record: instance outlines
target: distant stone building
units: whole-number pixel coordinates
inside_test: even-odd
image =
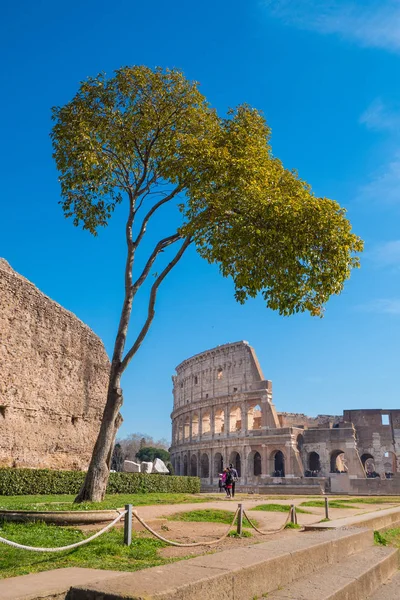
[[[75,316],[39,291],[33,284],[13,270],[6,261],[0,259],[0,466],[33,467],[44,467],[56,469],[83,469],[87,468],[99,427],[106,396],[109,361],[103,345],[99,338]]]
[[[314,418],[302,414],[278,413],[272,401],[272,382],[265,379],[254,351],[248,343],[244,341],[223,345],[191,357],[178,365],[173,381],[174,406],[172,414],[172,437],[171,458],[176,473],[183,475],[200,475],[204,487],[216,484],[222,467],[232,463],[240,474],[241,487],[256,487],[279,484],[309,486],[316,484],[348,491],[358,481],[358,488],[367,485],[377,486],[377,482],[365,482],[367,475],[378,474],[381,479],[396,477],[400,455],[400,410],[364,410],[344,411],[343,416],[320,415]]]

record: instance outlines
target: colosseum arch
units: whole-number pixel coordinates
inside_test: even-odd
[[[199,433],[199,417],[198,413],[194,413],[192,417],[192,437],[198,437]]]
[[[253,451],[248,455],[247,462],[247,473],[251,476],[260,476],[262,473],[262,461],[261,454],[257,451]]]
[[[202,414],[202,435],[206,435],[211,433],[211,415],[210,411],[207,411]]]
[[[360,458],[364,469],[367,475],[374,472],[375,470],[375,461],[373,456],[369,453],[363,453]]]
[[[182,442],[183,440],[183,424],[182,419],[179,419],[178,428],[178,438],[179,442]]]
[[[345,462],[345,454],[343,450],[338,449],[331,452],[330,461],[330,473],[341,472],[347,472],[347,468]]]
[[[216,434],[220,434],[224,432],[225,413],[223,409],[218,409],[215,411],[214,420],[214,433]]]
[[[175,471],[177,475],[181,475],[181,460],[179,454],[176,458],[175,467]]]
[[[194,477],[197,477],[198,470],[197,467],[197,456],[194,454],[192,454],[190,462],[190,475]]]
[[[317,452],[313,451],[309,453],[308,462],[308,469],[312,472],[319,472],[321,469],[320,455]]]
[[[231,463],[238,473],[238,476],[241,477],[241,458],[240,454],[236,451],[232,451],[230,455],[229,462],[230,465]]]
[[[257,403],[250,406],[247,411],[247,424],[248,430],[260,430],[262,425],[262,413],[261,406]]]
[[[188,476],[188,458],[186,454],[184,455],[183,464],[183,474],[184,476]]]
[[[209,465],[209,458],[208,454],[204,453],[201,455],[200,468],[200,477],[204,479],[209,478],[210,474]]]
[[[229,415],[229,428],[230,432],[239,432],[241,431],[242,423],[241,408],[239,406],[235,406],[230,408]]]
[[[187,440],[190,438],[190,417],[188,416],[186,416],[184,423],[184,439]]]
[[[270,459],[271,464],[272,468],[272,475],[278,477],[285,477],[285,456],[282,451],[277,449],[272,452]]]

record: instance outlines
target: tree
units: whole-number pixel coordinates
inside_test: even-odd
[[[170,445],[169,442],[165,439],[156,440],[147,434],[139,433],[134,433],[127,436],[126,438],[118,440],[124,454],[125,458],[131,460],[135,460],[137,452],[143,447],[148,447],[161,448],[167,451]]]
[[[170,459],[169,452],[160,448],[150,447],[142,447],[137,453],[135,457],[141,461],[153,462],[157,458],[161,459],[166,464]]]
[[[123,470],[123,465],[125,458],[125,456],[122,449],[120,444],[116,443],[113,451],[111,463],[111,469],[120,472]]]
[[[310,187],[272,155],[269,141],[270,131],[262,115],[247,105],[240,106],[222,119],[209,105],[195,83],[188,81],[180,71],[133,66],[120,69],[109,79],[101,74],[82,83],[75,97],[64,106],[54,108],[52,137],[55,159],[60,174],[62,205],[65,215],[94,235],[107,224],[118,204],[127,201],[128,213],[125,229],[126,251],[123,303],[112,356],[106,405],[85,481],[75,501],[100,501],[105,495],[114,440],[121,421],[120,411],[123,401],[121,385],[122,375],[141,345],[154,318],[157,293],[161,284],[192,244],[209,263],[218,263],[222,275],[233,278],[236,299],[240,302],[261,293],[269,307],[286,316],[303,310],[319,316],[330,295],[340,293],[351,269],[359,264],[357,253],[362,250],[362,241],[354,234],[342,208],[334,201],[314,196]],[[159,210],[179,206],[181,218],[178,228],[164,233],[138,270],[135,260],[149,225]],[[126,348],[127,334],[135,296],[150,275],[153,265],[167,249],[174,252],[159,268],[149,291],[147,314],[142,327],[132,345]]]

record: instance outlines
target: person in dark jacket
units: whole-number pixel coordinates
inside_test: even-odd
[[[235,495],[235,485],[238,480],[239,479],[237,470],[233,467],[233,463],[229,465],[229,470],[231,474],[232,478],[232,490],[231,495],[233,499]]]

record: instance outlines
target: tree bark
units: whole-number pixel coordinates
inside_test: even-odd
[[[106,404],[104,411],[99,433],[93,452],[90,464],[83,485],[74,501],[78,503],[86,501],[98,502],[103,500],[106,493],[107,486],[113,449],[117,432],[122,422],[122,418],[119,412],[123,402],[122,397],[122,390],[117,387],[113,387],[113,381],[110,380]]]

